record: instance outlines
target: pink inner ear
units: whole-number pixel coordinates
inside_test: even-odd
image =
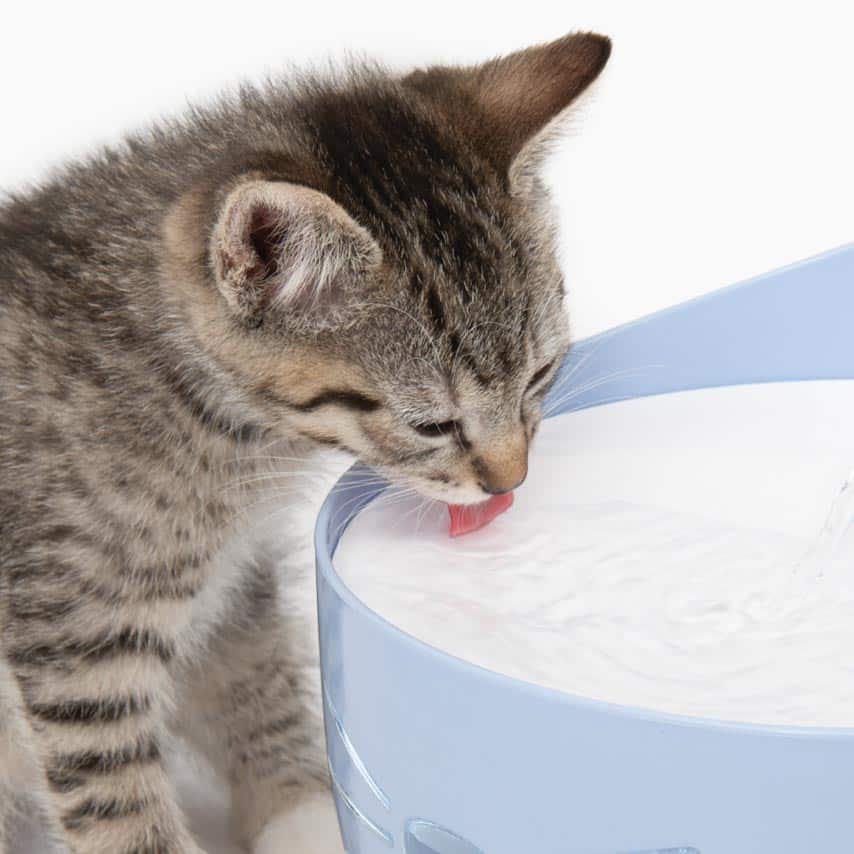
[[[280,265],[281,244],[284,236],[281,213],[270,206],[264,205],[254,207],[248,220],[248,240],[258,260],[257,266],[250,271],[250,276],[259,279],[265,279],[273,276],[278,273]]]

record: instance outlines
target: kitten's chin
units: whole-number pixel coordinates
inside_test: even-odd
[[[488,501],[491,497],[479,490],[471,495],[467,494],[461,497],[448,497],[441,499],[442,501],[450,506],[471,507],[476,507]]]
[[[394,487],[404,490],[413,490],[420,496],[449,505],[475,505],[481,503],[491,497],[476,486],[455,486],[412,475],[397,475],[390,471],[386,476]]]

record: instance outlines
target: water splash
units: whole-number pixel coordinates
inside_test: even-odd
[[[854,470],[852,470],[832,505],[822,529],[808,550],[796,565],[792,576],[801,581],[816,581],[827,579],[836,582],[854,584],[854,516]]]

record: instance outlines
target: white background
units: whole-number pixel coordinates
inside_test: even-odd
[[[576,115],[570,135],[548,168],[562,217],[563,247],[576,335],[582,336],[692,296],[854,240],[854,48],[854,16],[848,3],[802,3],[568,2],[508,4],[493,2],[274,2],[149,3],[10,3],[3,9],[0,72],[5,117],[0,143],[0,187],[19,187],[63,159],[109,140],[161,113],[173,113],[242,78],[256,78],[269,71],[341,58],[345,52],[380,57],[395,68],[433,61],[473,61],[558,36],[571,29],[594,29],[612,35],[616,47],[606,74]]]

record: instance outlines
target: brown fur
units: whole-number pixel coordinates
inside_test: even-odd
[[[560,114],[602,69],[610,48],[606,38],[581,34],[472,69],[433,69],[401,78],[363,67],[333,79],[273,82],[149,131],[77,165],[0,207],[0,776],[34,766],[49,800],[49,813],[70,849],[93,854],[195,852],[162,765],[168,729],[185,731],[208,752],[233,787],[238,831],[247,843],[327,785],[309,644],[277,605],[279,580],[271,555],[233,548],[247,536],[247,511],[266,491],[277,453],[302,458],[318,443],[345,447],[377,470],[442,501],[471,502],[510,488],[524,477],[527,449],[540,417],[540,403],[568,342],[548,205],[534,170],[544,139]]]

